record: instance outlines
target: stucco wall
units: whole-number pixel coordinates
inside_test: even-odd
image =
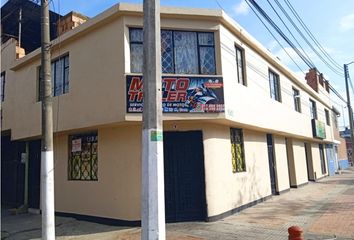
[[[102,128],[98,130],[98,181],[68,181],[68,134],[63,134],[55,137],[55,165],[56,211],[129,220],[140,220],[140,162],[141,156],[140,152],[141,144],[140,136],[141,132],[139,125],[131,125],[112,128]],[[233,209],[271,194],[267,149],[265,134],[244,130],[244,139],[246,166],[246,172],[232,173],[230,131],[228,126],[205,124],[196,124],[176,122],[165,124],[165,131],[203,130],[204,148],[207,211],[209,217],[224,213]]]
[[[294,140],[292,141],[293,145],[293,150],[295,166],[296,176],[296,180],[297,186],[308,182],[307,167],[306,158],[306,154],[304,144],[304,142],[296,140]]]
[[[322,175],[321,162],[319,148],[319,144],[317,143],[313,143],[311,144],[313,160],[314,172],[316,173],[316,177],[317,179],[328,175],[328,169],[326,156],[325,151],[325,147],[324,150],[324,162],[326,169],[326,173]]]
[[[244,130],[244,141],[246,168],[246,172],[232,173],[231,150],[229,131],[229,127],[219,127],[216,129],[214,128],[205,130],[204,135],[205,162],[206,174],[206,190],[208,209],[208,216],[214,216],[228,211],[271,194],[267,149],[265,134]]]
[[[279,192],[290,188],[289,175],[288,164],[286,148],[286,142],[284,137],[278,136],[274,136],[274,148],[276,164],[277,190]]]
[[[138,220],[140,217],[140,192],[141,178],[140,174],[141,164],[141,157],[139,149],[141,139],[140,134],[141,134],[139,126],[128,126],[130,127],[103,128],[98,130],[98,181],[68,181],[68,135],[60,135],[55,138],[55,201],[56,211],[63,212],[112,218],[116,218],[124,220]]]

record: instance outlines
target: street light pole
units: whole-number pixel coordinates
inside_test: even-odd
[[[346,88],[347,100],[347,104],[349,119],[350,136],[351,144],[351,162],[353,162],[353,158],[354,142],[353,123],[353,112],[351,106],[350,96],[349,91],[349,83],[348,85],[349,78],[348,65],[354,63],[354,61],[351,62],[347,64],[344,64],[344,71]],[[348,157],[349,159],[349,156]]]
[[[142,141],[142,198],[141,209],[142,227],[141,240],[165,240],[165,215],[164,192],[163,136],[162,123],[161,61],[160,10],[160,0],[144,0],[143,9],[144,18],[143,29],[143,100],[143,118]]]

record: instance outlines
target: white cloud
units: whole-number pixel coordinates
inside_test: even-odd
[[[238,4],[236,4],[233,8],[235,14],[238,15],[247,15],[249,13],[250,9],[248,5],[245,0],[240,0],[242,1]]]
[[[349,30],[354,29],[354,13],[347,15],[341,18],[340,23],[340,29],[344,31],[345,31]]]

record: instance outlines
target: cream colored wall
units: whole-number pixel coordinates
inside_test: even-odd
[[[5,71],[5,81],[4,96],[4,100],[1,104],[2,116],[3,116],[2,121],[1,130],[10,130],[13,119],[13,110],[14,98],[10,96],[16,95],[16,89],[14,83],[14,72],[10,70],[10,66],[15,62],[16,56],[16,47],[17,41],[13,39],[9,39],[6,43],[2,44],[1,49],[1,73]]]
[[[324,174],[322,174],[321,163],[319,149],[319,144],[317,143],[313,143],[311,144],[313,160],[313,165],[314,171],[316,174],[317,179],[328,175],[328,169],[326,155],[325,150],[325,146],[323,146],[324,148],[324,156],[325,160],[324,160],[326,168],[326,173]]]
[[[123,54],[124,39],[123,30],[123,22],[119,17],[112,21],[92,30],[80,38],[74,39],[68,43],[67,42],[52,50],[52,59],[68,54],[70,63],[69,70],[69,93],[62,95],[53,98],[53,113],[54,131],[57,132],[118,122],[124,120],[125,110],[125,84]],[[13,88],[15,89],[10,95],[12,104],[11,109],[11,114],[7,115],[8,121],[7,128],[11,128],[13,139],[18,139],[40,135],[41,131],[40,126],[41,103],[37,102],[38,94],[38,69],[40,62],[38,58],[34,61],[17,70],[14,74]]]
[[[267,150],[267,146],[264,133],[260,133],[244,130],[244,141],[246,168],[246,172],[232,173],[231,151],[229,127],[221,127],[208,128],[203,132],[204,140],[206,188],[207,203],[208,209],[208,216],[214,216],[226,212],[243,205],[267,196],[271,194],[269,170]]]
[[[313,90],[308,87],[305,83],[299,84],[290,80],[279,70],[273,66],[246,44],[242,42],[226,28],[222,26],[220,28],[222,72],[224,82],[225,110],[226,118],[252,127],[261,128],[275,132],[280,132],[304,137],[313,138],[310,114],[309,98],[315,99],[309,94],[314,94]],[[235,59],[235,51],[234,47],[235,43],[245,49],[247,86],[237,83],[237,71]],[[278,74],[280,78],[281,94],[281,103],[270,98],[270,94],[268,73],[269,69]],[[301,109],[301,113],[296,112],[294,108],[293,91],[293,86],[300,91]],[[318,116],[320,121],[325,122],[324,104],[316,100]],[[327,110],[330,102],[328,95],[321,87],[320,98],[328,104]],[[326,129],[327,136],[326,140],[333,141],[333,136],[332,129],[327,126]]]
[[[128,220],[140,220],[140,168],[141,129],[137,124],[112,128],[99,128],[98,133],[98,181],[68,181],[68,134],[63,134],[55,137],[55,167],[56,211]],[[244,130],[244,139],[246,166],[247,172],[232,173],[230,134],[229,126],[181,122],[165,122],[164,131],[178,131],[199,130],[203,131],[206,193],[208,217],[214,216],[228,211],[271,194],[267,149],[265,134]]]
[[[288,165],[287,155],[286,148],[286,142],[284,137],[280,136],[274,136],[274,147],[276,166],[276,177],[277,191],[280,192],[282,191],[290,188],[289,176]]]
[[[137,126],[131,126],[127,127],[105,128],[98,129],[98,181],[68,181],[68,135],[64,135],[56,136],[54,142],[55,146],[54,150],[55,156],[55,201],[56,211],[111,218],[134,221],[140,219],[140,194],[141,178],[140,174],[141,164],[141,156],[139,148],[141,144],[141,129]]]
[[[296,180],[297,186],[308,182],[307,167],[306,158],[306,154],[304,144],[304,142],[298,140],[294,140],[292,141],[293,145],[293,150],[295,166],[296,176]]]

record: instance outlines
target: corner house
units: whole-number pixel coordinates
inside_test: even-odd
[[[212,221],[264,200],[273,195],[298,187],[327,175],[327,154],[334,149],[327,149],[325,144],[334,145],[333,122],[328,83],[314,68],[310,70],[305,79],[300,79],[221,10],[166,8],[161,8],[161,34],[164,136],[164,155],[166,216],[168,222],[195,220]],[[140,217],[141,167],[142,57],[143,42],[142,31],[142,5],[118,4],[71,30],[66,31],[52,42],[52,55],[55,175],[55,208],[58,213],[112,220],[128,224],[139,223]],[[12,146],[17,152],[16,158],[29,163],[29,207],[39,210],[39,167],[41,124],[41,107],[39,82],[40,48],[21,56],[14,40],[9,40],[2,48],[5,89],[2,110],[2,134],[4,155]],[[17,194],[19,200],[23,198],[21,189],[15,193],[8,192],[4,194]],[[6,184],[12,185],[11,178]]]

